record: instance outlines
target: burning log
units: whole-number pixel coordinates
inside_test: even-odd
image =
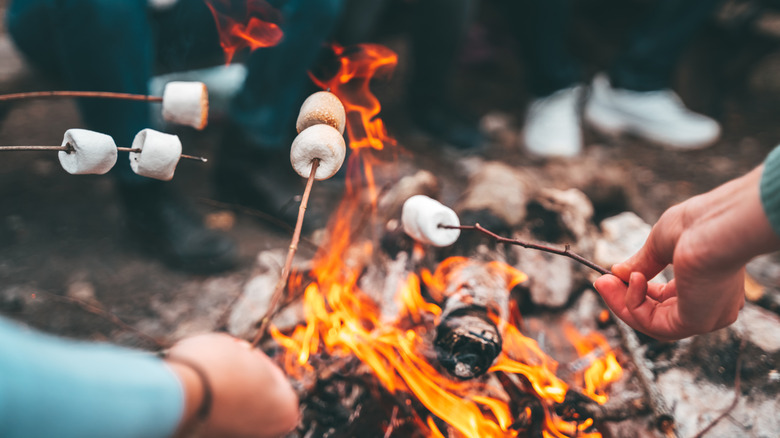
[[[506,291],[508,284],[505,276],[500,275],[483,263],[465,262],[452,267],[452,271],[447,274],[447,287],[444,291],[445,299],[434,342],[439,362],[454,376],[464,380],[478,377],[487,371],[501,352],[503,344],[501,335],[493,317],[498,316],[505,321],[508,314],[508,295]]]

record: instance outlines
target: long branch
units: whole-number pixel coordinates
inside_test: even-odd
[[[26,92],[0,95],[0,102],[18,100],[41,98],[77,97],[96,98],[104,98],[136,101],[157,102],[162,102],[162,97],[137,94],[112,92],[94,91],[39,91],[35,92]]]
[[[276,285],[269,305],[252,342],[252,346],[256,347],[264,336],[271,318],[277,305],[284,293],[290,273],[293,261],[301,235],[303,221],[308,202],[315,178],[316,171],[321,161],[315,158],[312,162],[310,173],[302,198],[294,231],[289,248],[286,260],[282,270],[280,278]]]
[[[520,246],[525,248],[538,250],[562,256],[568,257],[604,275],[613,273],[611,271],[575,253],[571,252],[568,245],[563,249],[528,242],[515,239],[506,238],[496,234],[478,224],[472,225],[463,225],[459,226],[443,225],[439,225],[439,228],[449,229],[472,230],[478,231],[494,239],[499,242]]]

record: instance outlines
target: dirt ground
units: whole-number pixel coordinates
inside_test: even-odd
[[[86,339],[108,339],[121,344],[150,347],[114,325],[73,305],[50,299],[49,294],[94,298],[105,308],[145,332],[169,340],[191,333],[210,329],[219,314],[252,275],[255,257],[263,249],[287,247],[289,235],[252,216],[238,211],[229,233],[239,242],[243,262],[236,271],[209,277],[173,271],[136,247],[125,231],[122,210],[108,176],[70,176],[61,169],[54,153],[4,153],[0,167],[0,313],[24,321],[49,332]],[[681,66],[678,81],[681,94],[693,107],[717,117],[723,127],[723,138],[710,149],[685,153],[666,150],[632,139],[603,139],[586,130],[586,158],[594,163],[625,168],[634,179],[625,183],[639,189],[627,205],[651,223],[667,207],[739,175],[757,165],[780,140],[780,89],[778,52],[769,51],[727,90],[713,88],[710,78],[728,62],[714,45],[723,34],[712,28],[693,47]],[[485,149],[464,155],[419,133],[405,115],[403,98],[404,42],[391,38],[387,43],[402,54],[398,77],[377,87],[390,133],[414,154],[414,161],[420,168],[430,168],[453,186],[444,189],[451,198],[457,195],[457,162],[466,155],[477,155],[517,165],[543,168],[551,163],[530,159],[516,143],[528,97],[522,87],[522,65],[504,36],[490,34],[490,14],[485,24],[475,27],[470,40],[474,44],[471,58],[464,54],[454,98],[477,115],[498,115],[507,123],[504,136]],[[82,126],[73,101],[34,101],[10,106],[0,126],[0,145],[59,144],[65,129]],[[205,215],[229,211],[204,200],[213,198],[208,165],[182,162],[172,183],[199,206]],[[42,86],[14,50],[4,30],[0,26],[0,92],[22,91]],[[577,47],[591,44],[588,67],[595,72],[614,51],[613,34],[621,31],[619,25],[597,31],[591,29]],[[182,132],[186,152],[210,156],[220,143],[219,125],[200,133]],[[555,162],[558,167],[582,162],[575,160]],[[0,15],[4,15],[5,2],[0,0]],[[578,25],[587,29],[587,19]]]

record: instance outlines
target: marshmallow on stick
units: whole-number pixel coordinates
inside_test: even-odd
[[[162,107],[162,114],[164,119],[169,122],[189,126],[199,130],[204,129],[208,122],[208,113],[209,105],[207,88],[204,83],[198,82],[173,81],[166,84],[163,94]]]
[[[460,226],[459,218],[454,211],[435,200],[423,195],[415,195],[406,200],[402,209],[402,222],[405,233],[420,243],[441,247],[452,245],[458,238],[461,230],[439,228],[439,225]]]
[[[313,94],[306,99],[302,105],[299,114],[296,124],[296,128],[299,133],[312,126],[319,124],[323,124],[331,126],[336,129],[342,134],[344,133],[346,124],[346,116],[344,107],[342,103],[336,95],[327,91],[321,91]]]
[[[131,148],[140,150],[140,152],[130,152],[130,162],[132,170],[138,175],[161,180],[167,181],[172,179],[182,152],[182,146],[178,136],[164,133],[150,129],[144,129],[137,134]]]
[[[331,126],[323,124],[318,124],[307,128],[300,133],[292,143],[290,156],[293,168],[299,175],[305,178],[309,177],[314,159],[320,160],[315,176],[315,180],[325,180],[336,174],[344,162],[346,154],[346,146],[345,141],[341,133]]]
[[[83,129],[70,129],[65,132],[62,146],[71,148],[67,151],[62,151],[58,153],[59,160],[64,170],[71,174],[105,174],[115,165],[117,158],[117,147],[112,137],[104,134]]]

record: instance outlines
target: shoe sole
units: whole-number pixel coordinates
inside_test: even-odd
[[[587,125],[615,142],[627,137],[637,138],[670,151],[694,151],[706,149],[717,143],[719,136],[717,136],[712,140],[704,142],[690,144],[683,146],[670,142],[654,139],[640,130],[634,129],[628,126],[628,124],[615,121],[616,117],[611,110],[602,106],[594,105],[586,107],[583,116],[583,120]]]

